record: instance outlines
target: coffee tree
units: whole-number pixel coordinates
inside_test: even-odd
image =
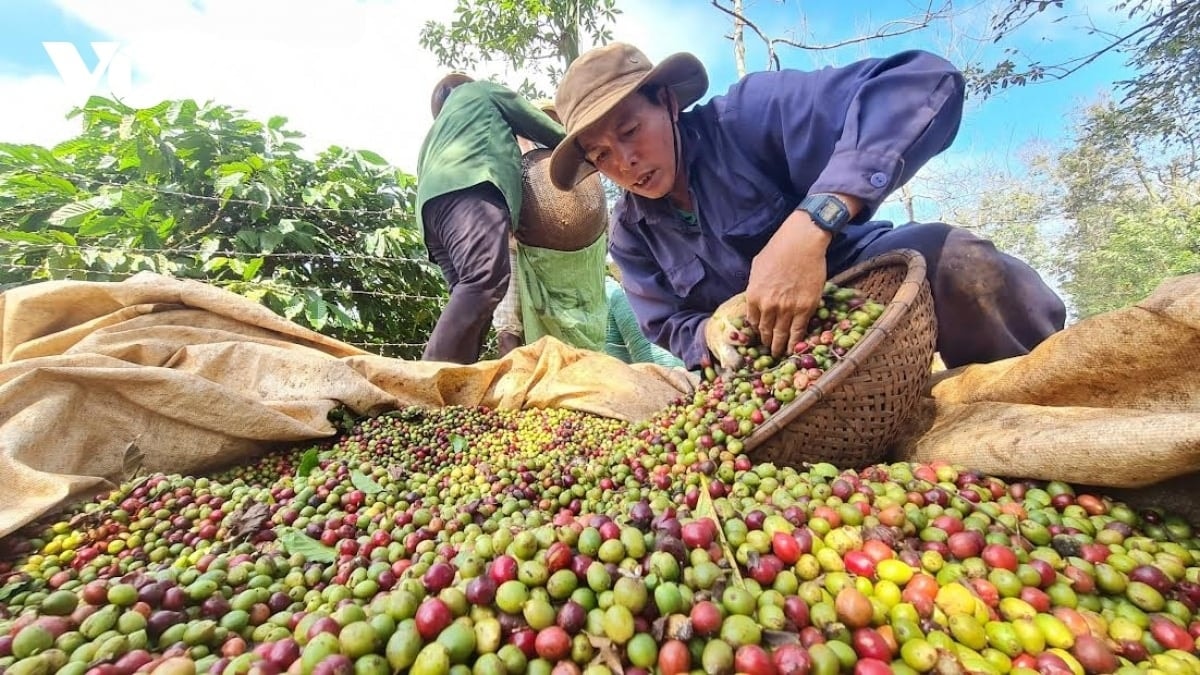
[[[388,356],[416,357],[439,312],[446,292],[440,276],[425,257],[412,209],[416,181],[370,151],[330,147],[309,160],[301,155],[300,133],[287,128],[285,117],[258,122],[227,106],[179,100],[139,110],[100,96],[71,113],[82,122],[82,134],[52,148],[0,143],[0,283],[9,286],[47,279],[118,281],[144,270],[207,282],[255,300],[307,327]]]

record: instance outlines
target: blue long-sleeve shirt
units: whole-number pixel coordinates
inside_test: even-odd
[[[844,67],[807,71],[760,72],[745,76],[725,93],[682,114],[678,124],[694,213],[692,219],[674,209],[666,199],[650,200],[626,192],[614,208],[610,253],[622,271],[624,288],[645,336],[680,357],[690,369],[698,366],[706,352],[703,324],[721,303],[746,289],[752,261],[805,196],[811,193],[842,193],[861,199],[865,208],[828,247],[827,266],[832,274],[892,225],[869,220],[887,195],[910,179],[923,164],[951,145],[960,125],[964,95],[964,77],[949,61],[924,51],[906,51],[885,59],[866,59]]]

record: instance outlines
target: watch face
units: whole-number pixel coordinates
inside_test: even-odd
[[[842,214],[838,204],[832,200],[827,200],[820,210],[820,217],[827,222],[835,222],[837,218]]]

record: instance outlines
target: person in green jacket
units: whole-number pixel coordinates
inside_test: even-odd
[[[565,136],[561,125],[513,91],[493,82],[477,81],[462,73],[452,73],[438,82],[433,91],[431,105],[434,122],[420,150],[417,168],[418,181],[415,211],[430,259],[440,266],[450,290],[450,298],[431,335],[422,356],[423,360],[468,364],[478,361],[495,310],[506,291],[512,273],[508,245],[510,233],[518,227],[522,195],[522,167],[516,136],[528,138],[552,148]]]

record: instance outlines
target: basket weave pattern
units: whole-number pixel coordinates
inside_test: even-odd
[[[904,422],[915,409],[928,378],[936,343],[937,325],[923,257],[916,251],[906,249],[886,253],[861,263],[830,280],[837,285],[855,287],[874,300],[886,304],[884,312],[845,357],[789,404],[783,406],[745,441],[745,451],[753,451],[754,460],[799,467],[806,463],[829,462],[842,469],[860,468],[882,461]]]
[[[522,155],[523,194],[519,228],[515,237],[522,243],[535,247],[567,251],[581,250],[595,242],[607,228],[608,217],[603,188],[598,174],[591,175],[570,191],[561,191],[552,184],[549,177],[549,162],[551,150],[544,148],[536,148]]]

